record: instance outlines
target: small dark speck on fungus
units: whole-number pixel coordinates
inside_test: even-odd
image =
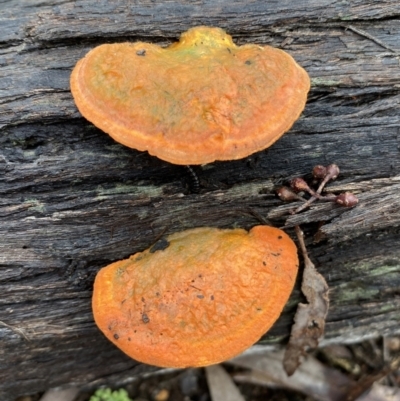
[[[143,323],[147,324],[148,322],[149,324],[150,320],[147,314],[145,313],[142,314],[142,319]]]

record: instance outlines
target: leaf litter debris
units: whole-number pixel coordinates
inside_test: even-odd
[[[304,262],[304,269],[301,289],[308,303],[299,303],[297,311],[295,315],[290,337],[283,360],[283,366],[288,376],[292,376],[301,363],[301,357],[305,355],[307,350],[317,348],[320,339],[324,336],[325,328],[325,322],[329,306],[328,284],[324,278],[316,269],[308,254],[305,244],[302,230],[296,225],[295,230]],[[281,187],[277,189],[278,196],[284,201],[302,200],[303,204],[295,209],[288,211],[291,215],[296,214],[306,209],[315,201],[324,201],[333,202],[344,207],[354,207],[358,202],[356,196],[349,192],[342,193],[338,195],[330,194],[323,195],[322,191],[327,183],[337,178],[340,171],[336,163],[325,166],[317,165],[312,170],[313,184],[318,187],[315,191],[303,178],[297,177],[290,180],[290,187]],[[308,193],[311,197],[307,200],[299,194]]]
[[[290,377],[293,374],[301,363],[301,356],[304,355],[307,349],[315,349],[318,345],[319,339],[323,337],[325,329],[325,321],[328,311],[329,305],[328,286],[324,278],[316,269],[309,257],[304,242],[303,233],[298,225],[295,228],[304,260],[304,269],[301,289],[307,300],[308,304],[299,303],[297,311],[294,318],[294,324],[292,327],[290,339],[288,343],[283,361],[283,365],[286,372]]]

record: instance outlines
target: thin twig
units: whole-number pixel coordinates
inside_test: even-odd
[[[290,212],[292,214],[296,214],[302,211],[308,207],[315,201],[318,199],[316,196],[311,196],[308,200],[296,209]]]
[[[27,341],[29,342],[30,341],[29,337],[25,334],[24,330],[17,327],[12,326],[2,321],[0,321],[0,325],[1,325],[11,330],[15,333],[21,336]]]
[[[304,235],[299,225],[297,225],[293,228],[295,228],[295,232],[299,243],[300,249],[302,253],[303,258],[306,264],[306,262],[311,262],[311,260],[309,258],[307,250],[305,244],[304,239]]]
[[[247,214],[249,214],[258,220],[261,224],[268,225],[272,226],[272,224],[269,220],[265,219],[262,215],[250,207],[248,207],[247,210],[243,211]]]
[[[355,33],[372,41],[382,47],[398,55],[398,51],[392,48],[377,38],[365,31],[355,27],[351,25],[347,25],[346,28]]]

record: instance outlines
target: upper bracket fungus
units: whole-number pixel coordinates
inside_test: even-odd
[[[149,153],[169,162],[184,165],[203,164],[219,160],[240,159],[270,146],[289,129],[300,115],[305,105],[310,83],[307,73],[286,52],[272,47],[253,44],[238,46],[233,43],[232,38],[221,29],[201,26],[189,30],[181,35],[180,41],[165,48],[152,44],[140,42],[132,43],[106,44],[96,47],[77,63],[71,75],[71,90],[77,106],[84,117],[122,144]]]
[[[100,270],[95,280],[92,304],[96,323],[105,336],[129,356],[144,363],[164,367],[204,366],[218,363],[235,356],[256,342],[277,320],[293,289],[298,267],[297,249],[292,240],[281,230],[267,226],[256,226],[248,232],[242,229],[197,228],[173,234],[146,250],[133,255],[128,259],[116,262]]]

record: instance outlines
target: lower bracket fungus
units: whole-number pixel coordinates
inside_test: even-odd
[[[130,357],[141,362],[162,367],[194,367],[215,364],[234,357],[256,342],[277,320],[290,295],[294,285],[298,268],[297,248],[289,236],[279,229],[267,226],[256,226],[249,231],[238,229],[197,228],[173,234],[164,239],[161,247],[154,245],[145,251],[134,254],[128,259],[115,262],[100,270],[95,280],[92,304],[96,324],[106,337]]]

